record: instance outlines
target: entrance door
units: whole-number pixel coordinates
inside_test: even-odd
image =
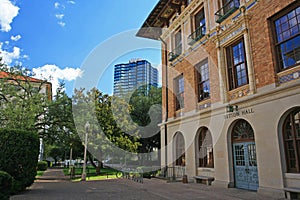
[[[257,190],[258,188],[258,175],[257,168],[256,153],[255,142],[245,142],[241,143],[234,143],[233,146],[234,161],[235,183],[237,188],[238,188],[250,190]]]

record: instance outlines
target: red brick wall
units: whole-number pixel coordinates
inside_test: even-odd
[[[270,84],[275,83],[276,79],[276,63],[273,56],[272,51],[272,42],[270,25],[269,18],[296,0],[263,0],[259,1],[257,5],[248,12],[252,16],[249,24],[250,28],[249,27],[251,42],[252,56],[256,80],[256,87],[260,88]]]

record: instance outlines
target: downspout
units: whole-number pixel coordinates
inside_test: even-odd
[[[164,122],[165,138],[164,136],[165,140],[165,171],[164,175],[166,176],[167,172],[167,166],[168,168],[167,159],[167,131],[168,113],[168,57],[167,52],[168,54],[167,48],[167,44],[159,35],[159,38],[164,45],[164,56],[165,70],[165,86],[166,90],[165,107],[165,118]]]
[[[168,168],[167,155],[167,131],[168,113],[168,57],[167,44],[159,35],[158,39],[163,43],[164,47],[164,56],[162,59],[164,60],[165,66],[165,77],[166,82],[165,84],[166,92],[165,105],[165,109],[164,130],[164,134],[165,142],[164,140],[165,148],[165,164],[164,175],[166,178]],[[151,30],[151,26],[148,23],[147,21],[145,22],[149,29],[150,28]]]

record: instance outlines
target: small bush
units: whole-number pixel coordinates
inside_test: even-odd
[[[6,172],[2,171],[0,171],[0,199],[9,199],[9,195],[11,191],[12,187],[12,180],[13,180],[11,176],[11,175]]]
[[[38,154],[39,154],[39,139],[37,134],[32,132],[21,130],[16,130],[0,129],[0,170],[5,171],[11,175],[14,179],[12,192],[16,192],[24,189],[29,186],[34,182],[36,174]]]
[[[40,171],[45,171],[47,169],[48,165],[49,164],[45,161],[39,161],[37,164],[37,170]]]

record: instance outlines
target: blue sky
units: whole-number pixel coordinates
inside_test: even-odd
[[[111,94],[113,82],[113,64],[128,62],[132,58],[139,58],[146,59],[152,63],[155,67],[159,67],[160,63],[160,42],[151,40],[138,38],[137,41],[125,38],[128,37],[133,37],[159,0],[90,0],[86,1],[80,0],[0,0],[0,55],[5,63],[10,66],[20,64],[25,67],[33,69],[38,76],[42,75],[47,78],[51,75],[54,88],[56,87],[58,81],[65,80],[67,92],[71,97],[73,91],[74,85],[77,87],[76,82],[79,78],[82,82],[88,82],[89,76],[86,74],[97,74],[97,80],[93,82],[91,86],[96,86],[103,92]],[[122,51],[118,51],[122,45],[128,46]],[[92,58],[93,52],[97,52],[96,60]],[[140,46],[130,45],[137,42],[142,42]],[[124,43],[118,41],[125,36]],[[103,57],[107,53],[114,56]],[[133,50],[129,46],[134,46]]]

